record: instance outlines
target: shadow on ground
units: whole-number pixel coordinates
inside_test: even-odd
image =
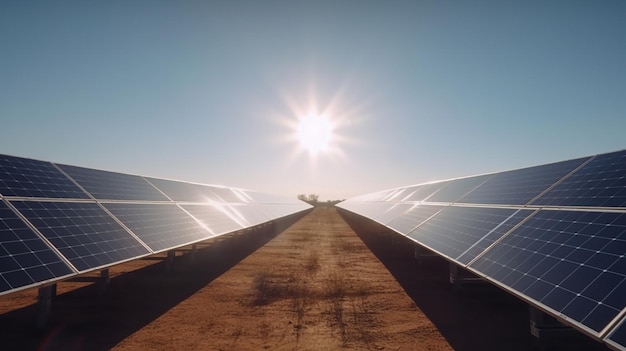
[[[108,350],[130,335],[142,328],[205,286],[262,246],[301,217],[301,216],[281,220],[273,226],[268,226],[225,237],[205,244],[200,244],[192,260],[190,254],[177,256],[171,269],[167,270],[164,262],[156,263],[140,269],[123,274],[111,279],[106,296],[98,298],[96,283],[57,296],[52,303],[52,316],[48,328],[41,330],[35,328],[37,306],[33,305],[6,313],[0,315],[0,339],[4,350]]]
[[[449,280],[449,262],[437,256],[423,258],[418,262],[414,256],[415,243],[371,221],[340,210],[341,215],[368,247],[385,266],[415,303],[433,323],[456,351],[492,350],[522,351],[537,350],[573,351],[608,350],[604,345],[580,333],[564,338],[548,340],[540,346],[530,334],[529,321],[529,307],[525,302],[487,282],[464,286],[456,290]]]

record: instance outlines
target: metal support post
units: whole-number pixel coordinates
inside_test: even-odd
[[[417,264],[418,267],[421,268],[423,264],[423,258],[424,254],[423,249],[419,246],[415,245],[417,246],[414,246],[414,259],[416,260]]]
[[[171,272],[173,269],[175,254],[175,250],[169,250],[168,252],[167,250],[167,255],[165,264],[165,268],[167,272]]]
[[[192,248],[190,254],[190,261],[192,262],[194,261],[197,254],[198,248],[197,249],[197,244],[192,244]]]
[[[462,267],[460,267],[454,263],[450,262],[449,265],[449,270],[450,274],[449,276],[450,282],[455,290],[459,290],[462,286],[470,284],[479,284],[484,282],[484,280],[476,276]]]
[[[561,323],[553,317],[534,307],[529,305],[529,320],[530,332],[533,337],[533,345],[536,350],[550,350],[553,346],[576,338],[580,336],[574,329]]]
[[[100,276],[96,283],[98,288],[98,293],[99,297],[103,297],[105,296],[108,289],[108,286],[110,282],[110,278],[109,269],[104,269],[100,271]]]
[[[36,324],[37,328],[41,329],[45,329],[49,322],[51,314],[51,310],[52,300],[56,294],[56,284],[50,285],[39,288],[38,292],[38,296],[37,319]]]
[[[449,264],[449,280],[452,285],[453,283],[454,288],[459,288],[461,283],[460,284],[459,270],[457,265],[451,262]]]

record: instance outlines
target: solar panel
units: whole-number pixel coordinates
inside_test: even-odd
[[[412,187],[408,187],[395,189],[387,193],[382,197],[379,199],[376,200],[378,201],[385,202],[389,202],[400,201],[409,195],[413,194],[418,186],[414,186]]]
[[[626,213],[616,213],[566,211],[540,211],[491,248],[469,266],[477,271],[522,293],[596,332],[601,331],[626,305],[626,236]]]
[[[614,346],[619,347],[626,350],[626,319],[622,319],[622,320],[618,325],[609,335],[606,339],[608,343]]]
[[[459,202],[465,203],[522,205],[526,204],[551,186],[583,163],[587,158],[582,158],[573,160],[521,169],[505,172],[495,174],[477,188],[459,200]]]
[[[489,175],[477,176],[452,180],[448,182],[440,189],[427,199],[430,202],[456,202],[460,198],[468,193],[491,177],[493,175]]]
[[[68,178],[51,163],[47,162],[15,157],[4,155],[0,155],[0,193],[4,196],[32,197],[47,198],[72,198],[85,199],[89,197]]]
[[[371,204],[372,203],[366,202],[345,201],[337,205],[338,207],[343,208],[355,213],[360,214],[361,214],[362,208]]]
[[[266,209],[265,213],[266,213],[269,219],[275,218],[276,219],[284,217],[298,212],[301,207],[296,204],[274,204],[259,204]]]
[[[227,208],[234,213],[234,216],[240,218],[245,227],[257,225],[271,220],[264,207],[264,206],[257,204],[249,204],[247,205],[238,205],[228,206]]]
[[[0,202],[0,294],[7,291],[28,286],[37,283],[74,274],[73,270],[33,231],[3,202]]]
[[[54,247],[80,271],[84,271],[143,256],[150,253],[147,249],[95,203],[58,202],[12,201],[12,205],[39,230]]]
[[[392,189],[390,190],[386,190],[373,193],[365,194],[353,197],[348,200],[344,201],[346,203],[357,202],[386,201],[384,200],[390,196],[394,196],[392,194],[400,190],[398,189]]]
[[[208,187],[202,185],[185,182],[152,178],[147,178],[149,182],[153,184],[170,198],[175,201],[186,202],[199,202],[203,203],[215,201],[220,201],[219,197],[212,192]]]
[[[438,182],[440,183],[427,184],[413,187],[409,189],[410,193],[402,201],[422,201],[442,187],[446,182]]]
[[[384,224],[388,223],[402,215],[411,209],[415,205],[411,204],[395,203],[397,204],[387,204],[387,206],[372,217],[379,222]]]
[[[538,199],[534,204],[541,205],[566,206],[620,207],[626,207],[626,150],[597,156],[579,170]]]
[[[372,202],[370,203],[361,203],[359,209],[359,214],[374,219],[378,221],[378,217],[386,213],[391,207],[393,203],[379,202]],[[408,206],[410,207],[415,206],[414,205]]]
[[[243,228],[244,227],[237,222],[237,218],[233,217],[233,215],[226,210],[219,207],[221,206],[207,205],[183,205],[182,207],[205,226],[209,231],[215,235],[229,233]]]
[[[414,240],[456,261],[467,264],[486,248],[498,239],[514,226],[529,215],[533,211],[527,210],[522,210],[495,208],[448,207],[444,209],[431,219],[409,234]]]
[[[242,202],[242,199],[238,196],[236,195],[234,191],[228,188],[219,187],[215,186],[204,186],[217,196],[219,202],[236,203]]]
[[[65,165],[57,165],[71,177],[96,199],[127,200],[158,201],[168,201],[168,199],[141,177],[132,175]]]
[[[442,209],[444,207],[438,206],[425,206],[417,206],[408,211],[402,216],[397,218],[385,224],[390,228],[401,234],[407,235],[418,226]]]
[[[159,252],[171,249],[207,239],[212,236],[210,232],[201,227],[191,216],[174,204],[143,204],[121,203],[108,203],[103,205],[112,213],[127,227],[155,252]]]
[[[284,209],[277,205],[276,205],[257,204],[259,205],[256,205],[259,210],[259,212],[264,214],[268,219],[271,218],[278,218],[282,217],[282,213],[284,213]]]

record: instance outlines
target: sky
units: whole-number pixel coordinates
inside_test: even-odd
[[[244,188],[281,195],[318,194],[321,200],[341,199],[393,187],[538,165],[626,148],[626,2],[621,0],[589,1],[566,0],[542,1],[366,1],[236,1],[52,1],[8,0],[0,2],[0,153],[112,171]],[[333,126],[327,150],[312,154],[303,148],[297,137],[298,121],[307,115],[325,115]]]

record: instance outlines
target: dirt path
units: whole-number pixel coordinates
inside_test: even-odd
[[[335,209],[321,208],[314,211],[224,274],[158,318],[117,345],[114,350],[183,350],[389,350],[451,350],[450,346],[433,325],[415,305],[395,280],[337,213]]]

